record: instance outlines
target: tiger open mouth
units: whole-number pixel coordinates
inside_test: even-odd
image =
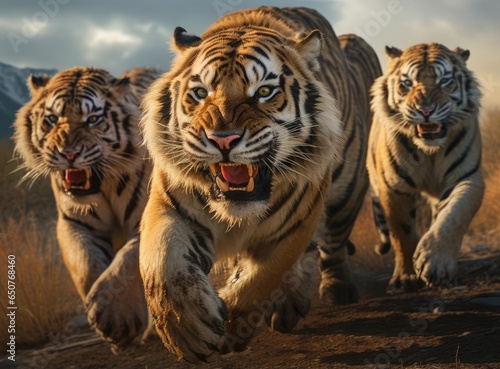
[[[416,125],[417,134],[420,138],[427,139],[435,139],[444,137],[446,133],[445,126],[440,123],[428,122],[424,122]]]
[[[233,163],[219,163],[210,165],[210,170],[214,178],[214,185],[213,189],[216,193],[216,197],[223,197],[229,200],[261,200],[265,198],[269,195],[270,177],[269,171],[256,165]]]
[[[83,196],[93,194],[99,192],[100,186],[100,181],[97,175],[93,175],[93,172],[91,168],[86,168],[82,169],[67,169],[61,171],[62,183],[63,188],[66,192],[76,196]]]
[[[90,169],[68,169],[63,171],[63,186],[65,190],[76,189],[89,190],[91,185],[90,180],[92,174]]]

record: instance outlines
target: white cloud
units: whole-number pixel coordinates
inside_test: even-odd
[[[91,34],[89,40],[87,44],[89,48],[104,47],[111,45],[116,45],[131,46],[138,45],[142,39],[132,34],[128,34],[122,30],[115,28],[106,29],[97,27],[91,30]]]

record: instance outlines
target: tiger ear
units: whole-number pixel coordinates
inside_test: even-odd
[[[462,58],[465,63],[469,58],[470,56],[470,51],[468,50],[463,49],[459,47],[458,47],[454,49],[454,51],[458,56]]]
[[[391,58],[397,58],[401,56],[403,52],[403,51],[395,47],[386,46],[385,49],[386,54]]]
[[[180,27],[176,27],[174,31],[174,45],[175,49],[181,52],[188,48],[195,47],[201,43],[202,39],[196,35],[188,34],[184,28]]]
[[[35,76],[31,74],[28,78],[27,80],[27,84],[29,88],[30,92],[32,96],[39,92],[43,87],[45,87],[51,78],[47,75],[45,74],[41,76]]]
[[[319,65],[318,58],[321,54],[323,43],[323,38],[322,33],[318,30],[313,30],[306,36],[296,41],[296,47],[299,52],[304,58],[313,71],[319,70]]]
[[[115,91],[117,93],[122,96],[128,92],[129,90],[130,83],[130,79],[127,75],[127,77],[113,79],[111,82],[111,90]]]

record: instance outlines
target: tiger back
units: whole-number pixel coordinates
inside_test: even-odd
[[[101,68],[76,67],[58,73],[52,77],[29,77],[28,82],[32,99],[20,109],[14,122],[16,151],[23,160],[27,178],[50,176],[58,213],[57,238],[64,260],[80,296],[85,303],[90,324],[107,340],[118,346],[129,344],[145,327],[148,319],[138,267],[138,226],[146,200],[146,189],[151,167],[146,159],[146,149],[140,145],[141,137],[138,125],[140,114],[139,104],[146,87],[157,75],[157,71],[139,68],[132,70],[117,78]]]

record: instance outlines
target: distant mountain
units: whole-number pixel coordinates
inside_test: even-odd
[[[12,125],[17,111],[23,104],[29,100],[29,91],[26,83],[27,79],[30,74],[37,75],[42,75],[44,74],[53,75],[58,71],[53,69],[19,68],[0,62],[0,139],[9,137],[13,134]]]

